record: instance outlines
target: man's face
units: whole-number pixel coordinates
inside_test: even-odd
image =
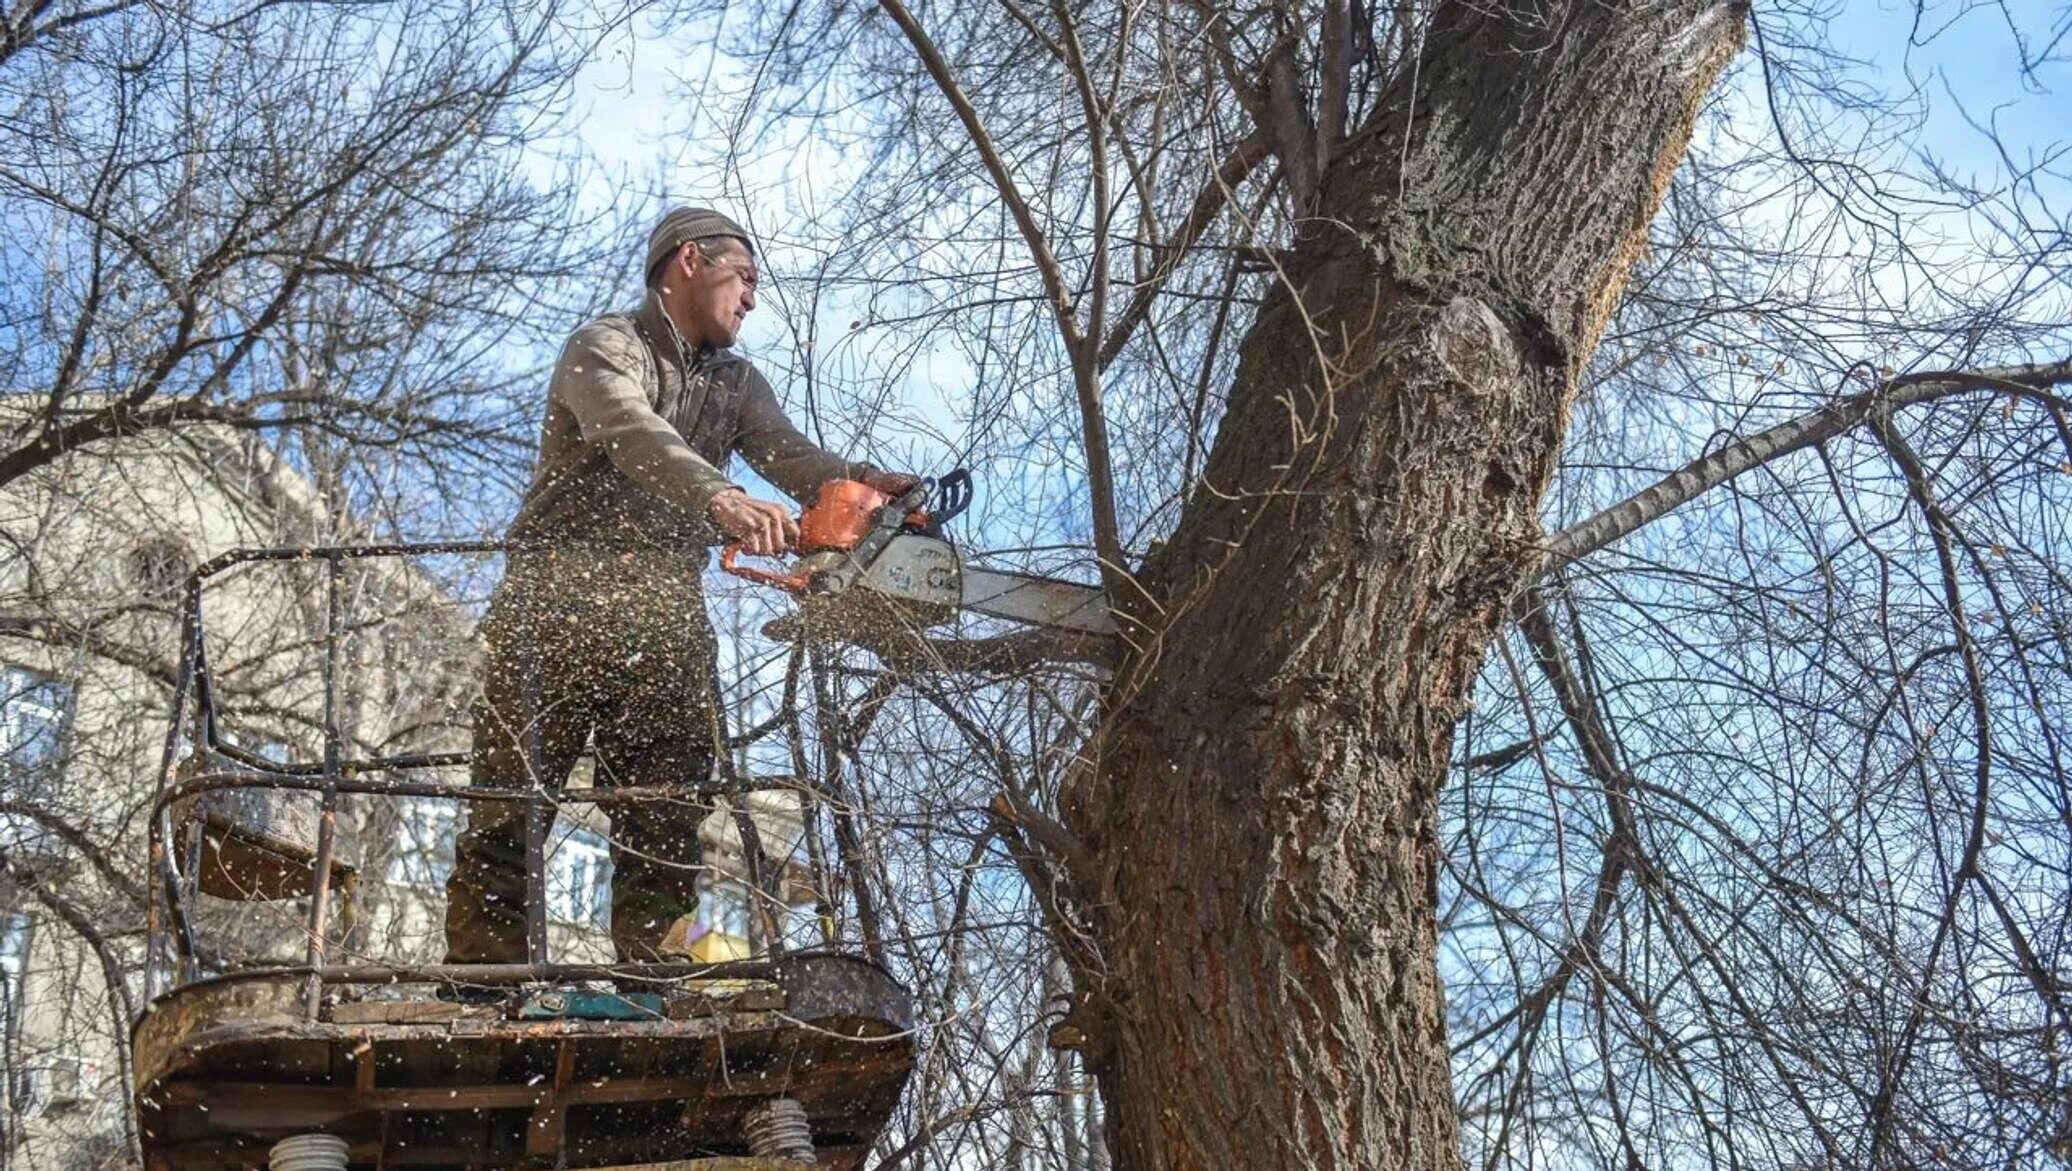
[[[729,238],[706,243],[702,256],[696,244],[687,245],[679,259],[679,269],[688,283],[687,314],[694,343],[715,347],[731,346],[737,338],[746,315],[755,307],[758,272],[753,256],[741,242]]]

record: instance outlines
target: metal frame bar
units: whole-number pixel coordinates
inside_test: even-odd
[[[584,980],[676,980],[688,978],[775,979],[780,968],[775,961],[758,959],[706,962],[659,962],[598,964],[542,963],[511,964],[337,965],[322,967],[292,965],[251,968],[195,979],[182,986],[183,990],[253,981],[303,978],[319,980],[326,985],[389,985],[401,983],[452,983],[489,986]],[[847,954],[829,951],[792,954],[799,957]]]
[[[339,701],[338,672],[341,655],[343,559],[336,554],[326,557],[327,606],[323,690],[324,780],[316,855],[313,862],[312,887],[308,915],[307,962],[312,971],[306,990],[306,1016],[316,1019],[321,1004],[322,982],[314,973],[325,964],[331,870],[336,841],[342,735]]]
[[[734,777],[696,787],[553,790],[546,784],[534,720],[527,720],[526,749],[535,784],[521,790],[373,777],[370,772],[408,772],[465,764],[468,752],[421,752],[357,758],[347,756],[342,693],[345,561],[366,558],[528,552],[548,547],[524,542],[448,541],[231,550],[197,567],[187,583],[171,720],[165,737],[156,797],[150,813],[145,1002],[181,988],[260,977],[302,977],[306,1018],[317,1020],[325,986],[419,980],[493,985],[544,980],[673,979],[718,973],[747,976],[763,961],[586,965],[549,963],[543,846],[555,809],[562,804],[623,805],[697,800],[763,788]],[[328,966],[329,905],[341,794],[526,804],[527,963],[399,966]],[[237,787],[310,791],[320,794],[321,810],[306,924],[305,965],[246,969],[198,979],[190,978],[199,943],[189,911],[200,882],[199,834],[183,867],[171,811],[177,803]],[[208,579],[243,564],[324,561],[326,598],[323,673],[323,757],[321,763],[277,763],[219,740],[209,668],[203,601]],[[760,888],[765,859],[755,834],[743,834],[750,881]],[[179,777],[181,764],[197,753],[238,766]],[[538,683],[528,662],[525,689],[536,708]],[[183,734],[190,700],[193,704],[192,738]],[[815,873],[815,886],[828,887],[827,875]]]

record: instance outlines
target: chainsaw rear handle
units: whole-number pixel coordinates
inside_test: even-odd
[[[796,595],[804,595],[810,584],[810,576],[803,571],[797,570],[787,574],[736,563],[744,547],[738,543],[730,543],[724,548],[721,559],[721,567],[725,572],[752,582],[774,587]]]

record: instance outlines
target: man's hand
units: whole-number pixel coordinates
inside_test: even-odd
[[[909,473],[874,470],[864,476],[861,482],[874,489],[896,499],[920,482],[921,477]]]
[[[759,556],[773,556],[796,545],[799,537],[797,524],[788,511],[780,505],[751,498],[743,489],[731,488],[714,495],[708,507],[711,517],[721,530],[751,554]]]

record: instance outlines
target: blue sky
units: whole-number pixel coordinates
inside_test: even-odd
[[[1944,0],[1922,10],[1896,0],[1837,0],[1811,18],[1762,6],[1756,11],[1777,58],[1789,57],[1792,37],[1824,25],[1828,43],[1852,59],[1846,78],[1892,96],[1917,95],[1924,114],[1917,130],[1894,147],[1944,160],[1959,174],[1988,185],[2004,180],[2004,168],[1990,141],[1967,121],[1997,126],[2018,165],[2072,146],[2072,8],[2018,0],[2003,5]],[[650,35],[616,37],[582,75],[573,123],[574,136],[597,162],[593,198],[601,202],[637,191],[652,213],[666,202],[710,200],[747,214],[761,231],[781,223],[783,199],[809,198],[815,179],[849,164],[799,143],[785,175],[755,177],[771,184],[745,206],[737,192],[715,192],[710,181],[710,147],[687,139],[695,91],[740,83],[749,67],[712,49],[711,26],[699,26],[663,40]],[[753,317],[744,344],[752,350],[788,342],[775,312]],[[2072,159],[2044,178],[2064,195],[2072,184]],[[1760,85],[1761,71],[1748,67],[1738,75],[1744,88]],[[2016,67],[2026,48],[2036,67],[2028,76]],[[780,278],[785,258],[772,258]],[[1793,83],[1779,74],[1780,91]]]
[[[1774,69],[1758,69],[1753,44],[1736,75],[1738,107],[1761,123],[1767,79],[1791,122],[1797,122],[1799,42],[1823,42],[1848,56],[1840,78],[1889,98],[1909,98],[1919,118],[1883,146],[1886,164],[1915,169],[1923,157],[1937,159],[1961,179],[1992,189],[2006,184],[2008,168],[1979,126],[1997,127],[2015,167],[2033,166],[2072,142],[2072,9],[2016,1],[2002,6],[1944,0],[1924,9],[1891,0],[1815,0],[1811,11],[1758,4],[1757,21]],[[541,176],[546,177],[545,152],[575,144],[595,162],[586,190],[594,206],[617,206],[644,224],[670,203],[709,201],[743,217],[761,234],[781,228],[787,204],[825,200],[853,164],[800,136],[745,179],[758,188],[751,196],[715,182],[717,142],[697,140],[698,94],[738,88],[752,67],[714,49],[714,28],[708,24],[660,38],[649,28],[611,38],[581,76],[567,138],[542,149]],[[917,465],[949,461],[957,436],[949,405],[968,396],[977,374],[962,356],[945,345],[920,355],[910,368],[882,373],[905,417],[931,421],[902,442],[888,442],[882,426],[868,455]],[[802,262],[779,247],[765,258],[770,291],[748,324],[742,346],[769,373],[782,396],[795,393],[782,371],[796,364],[807,311],[784,298],[786,272]],[[863,316],[854,306],[822,304],[817,323],[824,363],[842,346],[852,369],[876,370],[878,338],[849,330],[850,320]],[[2072,205],[2072,160],[2060,160],[2033,178],[2049,205]],[[1964,248],[1972,234],[1960,223],[1921,228],[1947,247]],[[1844,117],[1822,128],[1848,145],[1862,128]],[[628,302],[638,294],[630,276],[618,299]],[[1746,135],[1766,134],[1766,124],[1738,127]],[[827,434],[830,446],[843,446],[848,435]],[[2033,70],[2016,67],[2026,54]]]
[[[1833,42],[1862,61],[1861,70],[1889,92],[1923,89],[1929,106],[1919,145],[1927,151],[1985,174],[2000,167],[1986,139],[1965,122],[1965,117],[1996,126],[2012,143],[2040,152],[2068,141],[2068,127],[2072,127],[2072,8],[2017,0],[2004,6],[1969,3],[1939,3],[1918,14],[1913,6],[1888,0],[1852,0],[1841,7],[1831,27]],[[2026,56],[2039,61],[2031,78],[2014,66]],[[2072,174],[2072,168],[2059,167],[2060,177]]]

